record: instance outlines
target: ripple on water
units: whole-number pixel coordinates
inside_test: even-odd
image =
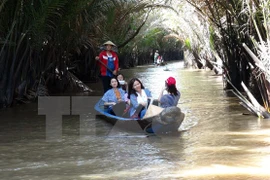
[[[45,117],[37,115],[37,104],[33,103],[23,106],[19,106],[0,111],[0,135],[1,139],[0,154],[0,165],[1,179],[38,179],[137,179],[190,179],[194,180],[209,179],[232,179],[236,180],[257,179],[270,179],[269,167],[270,121],[242,115],[246,110],[238,104],[239,100],[231,95],[227,95],[222,89],[222,82],[220,78],[213,77],[213,73],[205,70],[198,70],[194,71],[181,69],[183,64],[178,62],[167,65],[171,71],[164,71],[162,67],[141,67],[122,71],[127,80],[134,76],[139,77],[147,88],[151,90],[154,97],[158,96],[165,80],[169,76],[174,76],[177,80],[177,86],[181,92],[181,99],[178,105],[186,116],[180,128],[181,132],[176,136],[148,136],[123,132],[116,134],[111,134],[112,126],[95,117],[91,117],[95,113],[92,106],[90,112],[87,123],[90,131],[85,131],[84,135],[80,136],[80,121],[78,116],[67,117],[63,118],[63,133],[61,141],[55,142],[46,142]]]

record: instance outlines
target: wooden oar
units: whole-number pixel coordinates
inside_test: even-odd
[[[101,59],[96,60],[98,61],[110,71],[113,73],[113,70],[109,68],[106,64],[101,61],[99,60]]]

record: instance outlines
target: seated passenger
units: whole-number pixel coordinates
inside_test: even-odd
[[[127,88],[127,83],[124,79],[124,78],[123,74],[118,74],[117,76],[118,82],[119,80],[120,85],[125,92],[125,102],[128,104],[130,104],[130,100],[127,98],[128,94],[127,92],[128,86]]]
[[[165,82],[165,87],[163,87],[159,96],[158,101],[160,102],[160,106],[163,108],[171,107],[173,106],[177,106],[178,102],[180,98],[181,94],[177,89],[176,86],[176,82],[175,78],[171,77],[169,77]],[[167,94],[164,94],[165,89],[167,92]]]
[[[118,82],[119,80],[120,85],[125,92],[127,91],[127,83],[124,79],[124,78],[123,74],[118,74],[117,77]]]
[[[110,84],[112,88],[107,91],[103,96],[102,99],[104,102],[104,106],[107,106],[107,112],[112,114],[116,115],[116,113],[112,111],[113,106],[120,102],[125,102],[125,93],[120,86],[120,85],[117,79],[113,77],[110,81]],[[125,110],[125,107],[124,108]]]
[[[148,100],[151,96],[152,98],[151,92],[147,89],[145,89],[143,85],[139,79],[138,78],[134,78],[130,80],[128,84],[128,99],[130,99],[130,103],[131,107],[130,110],[130,114],[131,118],[143,118],[144,114],[145,115],[148,105]]]

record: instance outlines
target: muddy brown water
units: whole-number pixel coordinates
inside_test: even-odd
[[[164,71],[165,67],[144,66],[121,71],[128,79],[133,76],[139,77],[147,88],[151,90],[154,97],[158,96],[162,85],[168,76],[174,76],[177,80],[177,85],[182,94],[179,106],[186,115],[178,136],[144,136],[144,134],[131,134],[127,132],[115,130],[111,125],[97,118],[93,107],[99,96],[87,96],[89,101],[89,113],[80,118],[78,115],[63,115],[61,140],[55,141],[49,141],[46,137],[46,115],[38,115],[38,103],[33,103],[0,110],[0,179],[6,180],[25,179],[38,180],[42,179],[55,180],[62,179],[66,180],[73,179],[83,180],[88,179],[154,179],[185,179],[189,180],[214,179],[254,180],[270,179],[269,163],[270,159],[270,121],[253,116],[241,114],[248,112],[239,105],[239,100],[223,90],[222,77],[215,76],[213,72],[204,70],[184,70],[182,62],[175,62],[167,66],[168,71]],[[100,84],[88,84],[92,89],[97,90],[95,95],[99,94]],[[80,122],[85,123],[87,128],[82,131]]]

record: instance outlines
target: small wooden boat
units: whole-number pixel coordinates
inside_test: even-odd
[[[170,70],[166,65],[164,70],[163,68],[164,71],[170,71]]]
[[[158,63],[157,66],[164,66],[168,64],[165,62],[160,62],[162,63]]]
[[[107,112],[104,106],[104,102],[100,99],[95,105],[95,110],[100,113],[102,119],[122,129],[128,130],[131,131],[140,131],[148,133],[163,133],[178,132],[178,128],[179,128],[183,120],[184,120],[185,114],[181,112],[180,108],[177,107],[167,108],[160,111],[157,110],[157,113],[152,113],[152,115],[145,115],[145,118],[141,119],[138,119],[126,118],[113,115]],[[155,110],[153,107],[152,111]],[[147,109],[150,111],[150,108]],[[151,107],[154,106],[153,104]]]

